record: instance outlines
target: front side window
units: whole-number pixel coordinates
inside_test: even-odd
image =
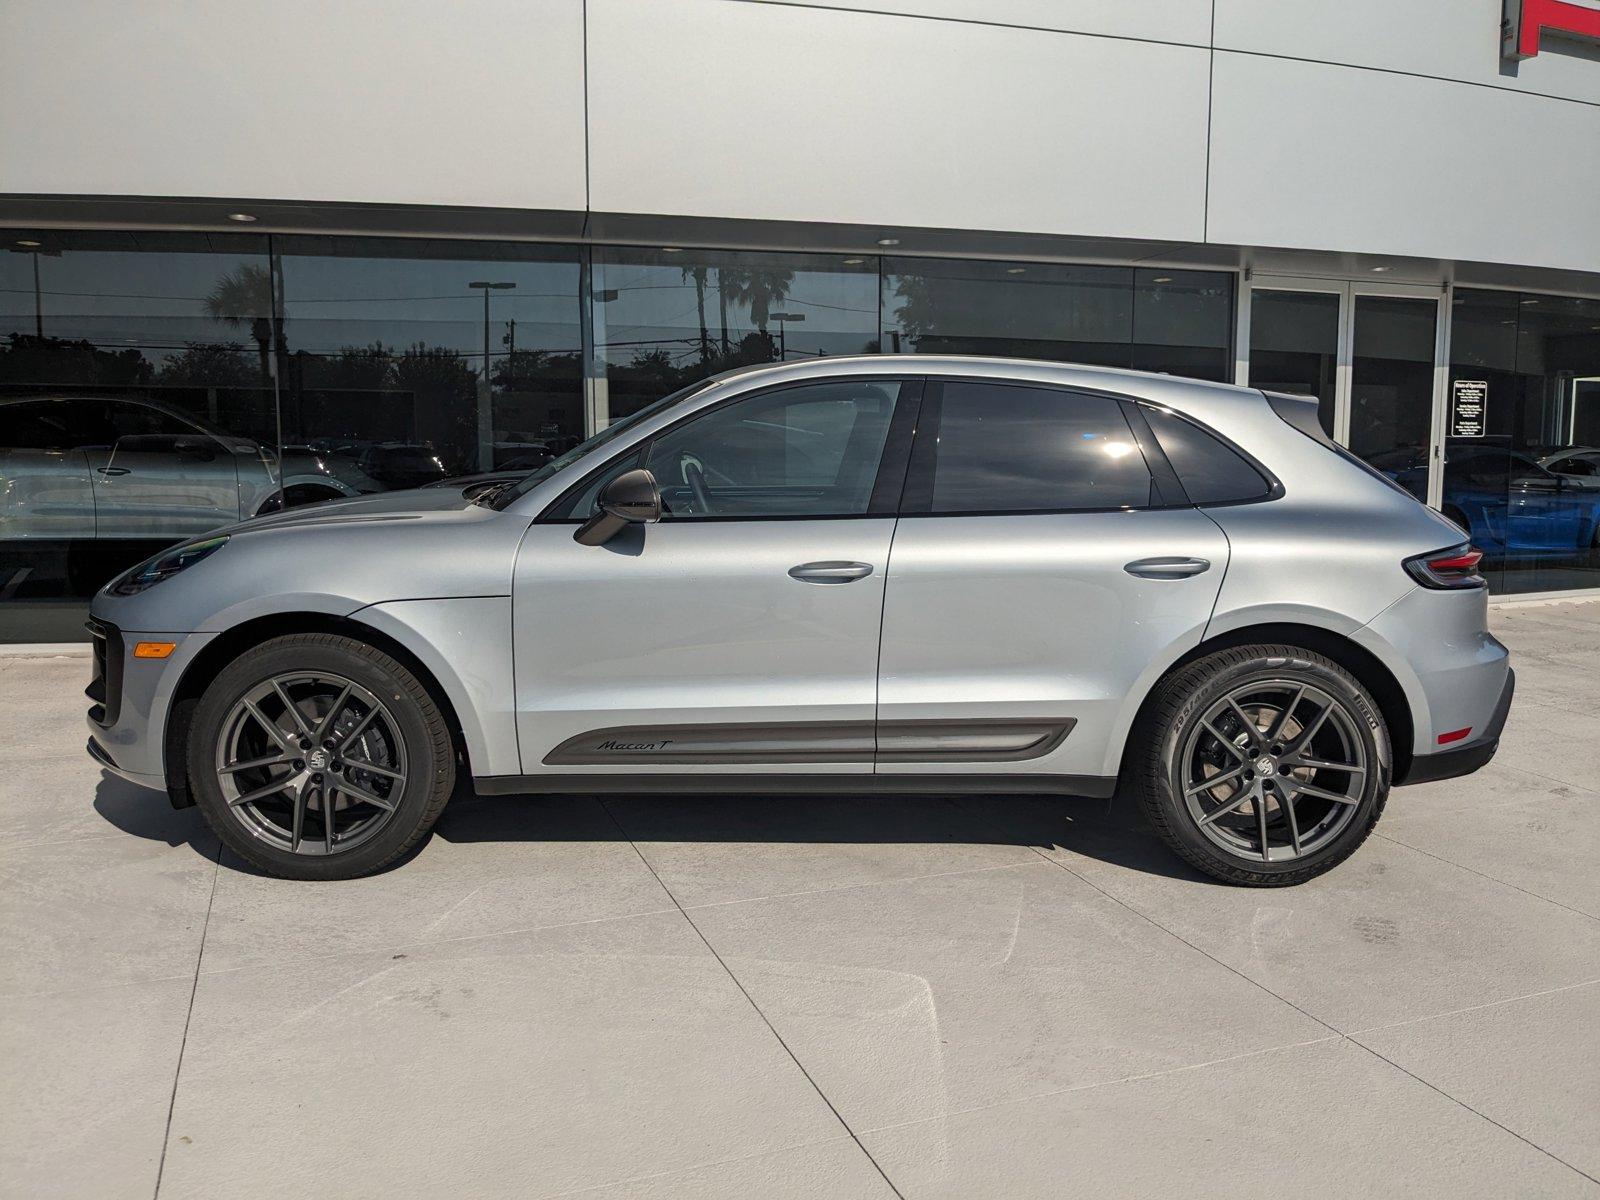
[[[663,520],[704,517],[817,517],[862,515],[867,512],[900,386],[896,381],[841,381],[798,386],[761,393],[714,409],[654,438],[643,460],[661,487]]]
[[[998,512],[1052,512],[1146,507],[1159,502],[1151,474],[1116,399],[1055,389],[975,381],[944,383],[938,406],[937,438],[933,444],[919,437],[912,486],[908,488],[908,510],[942,514]]]

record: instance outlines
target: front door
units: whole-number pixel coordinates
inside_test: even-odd
[[[773,387],[700,412],[615,460],[531,529],[518,555],[514,584],[516,703],[524,774],[808,773],[863,774],[872,770],[878,644],[897,488],[877,488],[878,476],[904,470],[887,448],[897,405],[913,405],[918,385],[876,379]],[[573,525],[592,513],[595,494],[606,477],[641,464],[655,474],[663,496],[662,520],[650,526],[631,526],[602,547],[579,545]]]
[[[1216,524],[1195,508],[1169,507],[1120,401],[1106,396],[1010,383],[964,380],[928,384],[889,571],[879,686],[879,774],[968,773],[1106,778],[1117,770],[1107,756],[1128,695],[1140,694],[1177,654],[1199,642],[1227,567],[1228,543]]]

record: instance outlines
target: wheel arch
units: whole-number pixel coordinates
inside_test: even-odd
[[[186,666],[169,699],[162,737],[162,759],[168,793],[175,809],[195,804],[187,779],[185,745],[195,709],[204,690],[223,668],[244,652],[275,637],[294,634],[321,633],[341,635],[370,644],[405,665],[426,688],[448,724],[459,763],[467,778],[471,776],[469,748],[455,704],[449,691],[414,651],[390,634],[352,617],[309,610],[265,615],[238,624],[210,640]]]
[[[1320,626],[1291,622],[1276,622],[1241,626],[1205,639],[1174,660],[1152,684],[1141,701],[1124,743],[1119,779],[1135,740],[1135,733],[1142,725],[1162,682],[1191,663],[1218,651],[1249,644],[1286,644],[1300,646],[1327,657],[1351,673],[1372,696],[1388,728],[1393,759],[1392,778],[1404,779],[1409,771],[1413,754],[1414,720],[1410,701],[1398,678],[1376,654],[1347,636]]]

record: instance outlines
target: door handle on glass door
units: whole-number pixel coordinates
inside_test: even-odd
[[[822,584],[834,584],[847,583],[870,575],[873,569],[870,564],[844,561],[819,561],[796,565],[787,572],[791,577],[804,582]]]
[[[1170,557],[1152,557],[1131,562],[1125,565],[1125,571],[1138,577],[1154,579],[1176,579],[1199,575],[1210,568],[1209,560],[1198,558]]]

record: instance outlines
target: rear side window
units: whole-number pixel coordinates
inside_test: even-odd
[[[1165,455],[1171,464],[1191,502],[1198,505],[1247,501],[1265,498],[1272,493],[1272,485],[1244,457],[1204,430],[1183,418],[1164,410],[1141,406],[1141,410]]]
[[[1052,389],[976,381],[944,383],[939,400],[937,442],[919,440],[912,486],[908,488],[907,511],[941,514],[997,512],[1051,512],[1146,507],[1155,502],[1153,480],[1118,402],[1112,398]]]

